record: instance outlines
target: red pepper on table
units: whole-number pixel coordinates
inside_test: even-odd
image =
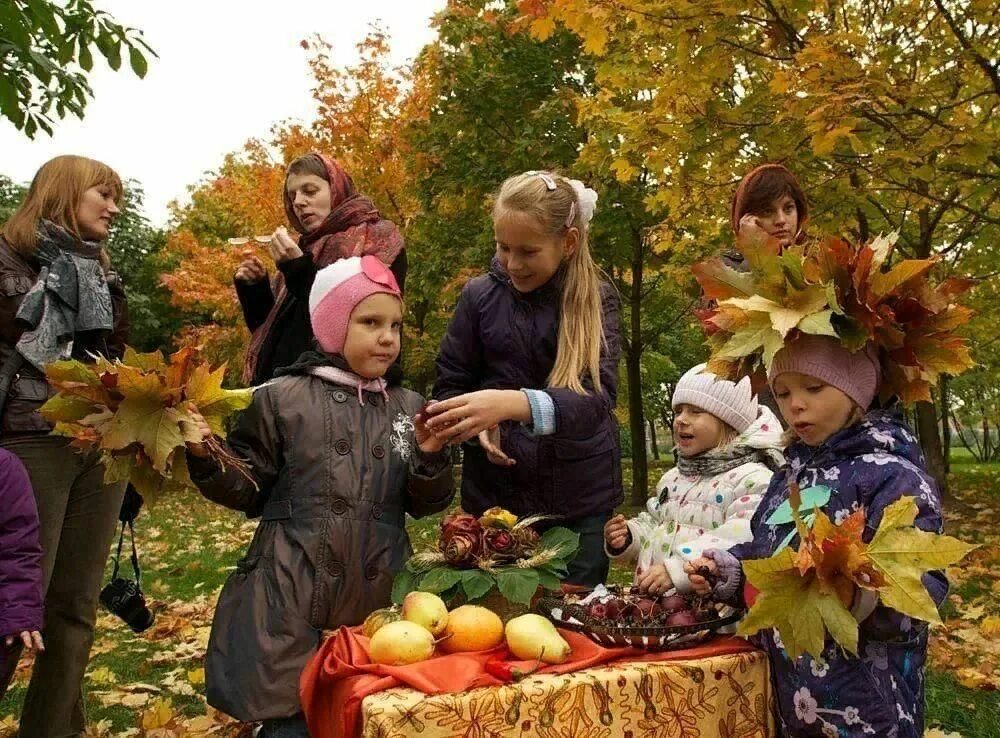
[[[504,660],[496,659],[487,662],[485,665],[486,672],[505,683],[518,682],[536,672],[541,664],[540,658],[529,670],[525,671],[518,668],[513,664]]]

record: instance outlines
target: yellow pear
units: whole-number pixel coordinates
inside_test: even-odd
[[[444,631],[448,621],[448,610],[442,599],[433,593],[415,591],[407,594],[403,602],[401,619],[423,626],[435,636],[439,636]]]
[[[503,621],[497,615],[487,608],[471,605],[463,605],[450,612],[441,645],[442,650],[449,653],[484,650],[494,648],[502,642],[504,633]]]
[[[387,624],[377,630],[370,640],[369,650],[371,659],[376,663],[390,665],[405,665],[425,660],[433,656],[435,644],[434,637],[426,628],[414,623],[403,620]]]
[[[519,660],[538,659],[548,664],[560,664],[566,661],[573,650],[558,632],[555,627],[548,619],[536,614],[526,614],[509,620],[505,630],[507,647]]]

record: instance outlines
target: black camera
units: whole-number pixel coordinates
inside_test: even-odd
[[[142,632],[150,627],[154,621],[154,615],[146,604],[144,596],[137,582],[133,580],[116,577],[103,588],[100,594],[100,602],[113,614],[120,618],[136,633]]]

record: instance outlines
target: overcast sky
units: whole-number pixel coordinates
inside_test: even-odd
[[[72,117],[56,122],[53,138],[40,131],[33,142],[0,118],[0,173],[26,183],[43,162],[58,154],[75,153],[103,160],[124,176],[140,180],[145,187],[147,216],[157,225],[165,224],[169,200],[186,197],[186,188],[251,137],[265,137],[274,123],[288,118],[310,120],[314,109],[306,54],[298,42],[317,32],[333,45],[333,60],[341,66],[357,59],[355,46],[373,22],[380,21],[390,34],[394,63],[409,61],[434,35],[429,23],[433,14],[444,7],[445,0],[369,0],[357,3],[335,0],[97,0],[94,5],[111,13],[120,23],[141,29],[160,58],[151,60],[147,77],[141,81],[126,67],[113,74],[95,51],[95,72],[89,77],[94,93],[82,121]]]

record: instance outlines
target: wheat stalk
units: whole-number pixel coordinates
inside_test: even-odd
[[[561,516],[543,514],[539,514],[526,517],[521,519],[513,526],[512,530],[517,530],[534,525],[545,520],[555,519]]]
[[[537,551],[529,558],[519,560],[513,565],[517,568],[522,569],[533,569],[547,564],[559,557],[560,553],[559,549],[555,548],[545,548]]]
[[[415,554],[411,556],[410,561],[414,568],[421,570],[428,569],[440,564],[445,563],[445,558],[442,552],[436,551],[429,551],[421,553]]]

